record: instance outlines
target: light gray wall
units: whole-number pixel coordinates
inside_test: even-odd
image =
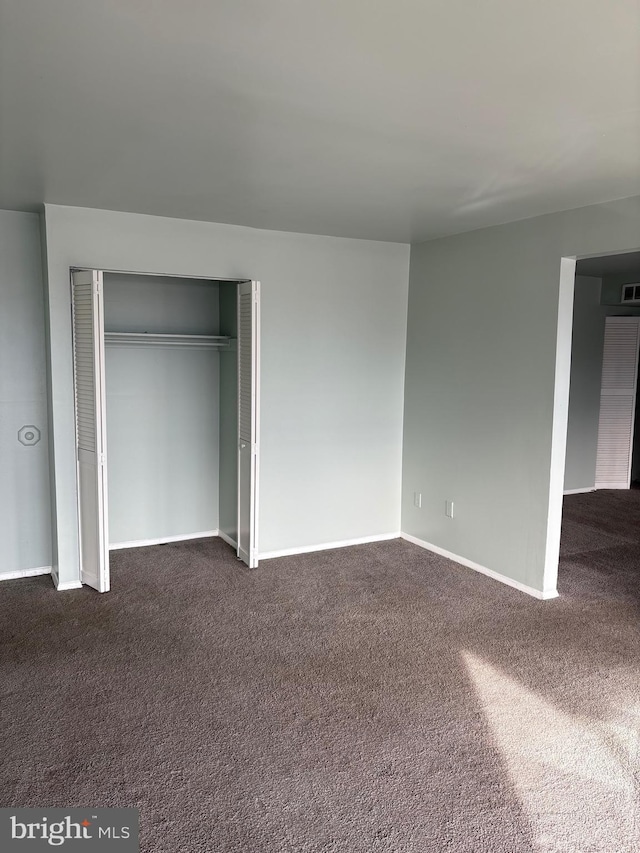
[[[218,504],[219,356],[217,350],[153,346],[106,346],[109,537],[111,544],[205,533],[218,529]],[[218,283],[161,277],[104,274],[105,330],[211,334],[219,334],[219,294]]]
[[[413,246],[411,255],[404,432],[402,526],[405,532],[549,595],[555,590],[560,528],[569,383],[573,280],[576,263],[561,258],[637,250],[640,239],[640,196],[482,230]],[[444,513],[446,499],[455,500],[455,518],[447,519]],[[414,491],[423,492],[422,510],[413,505]]]
[[[637,272],[612,274],[603,277],[602,282],[602,288],[601,301],[603,305],[620,305],[623,285],[631,283],[640,283],[640,271]]]
[[[601,278],[576,276],[574,303],[570,392],[564,490],[590,489],[594,487],[600,403],[600,396],[605,320],[608,315],[640,315],[640,309],[631,309],[620,306],[601,304]]]
[[[237,388],[238,371],[237,354],[237,297],[238,287],[236,283],[222,283],[220,285],[220,334],[231,337],[233,341],[231,349],[220,351],[220,457],[219,461],[220,481],[219,508],[219,529],[233,540],[237,541],[237,464],[238,452],[237,417],[238,411]]]
[[[105,329],[116,331],[172,332],[182,334],[219,334],[219,287],[217,282],[196,279],[143,275],[105,273],[104,278],[105,295],[104,299]]]
[[[590,489],[594,487],[599,414],[601,377],[604,337],[604,326],[607,309],[600,304],[601,278],[576,276],[574,301],[571,370],[564,490]]]
[[[44,315],[39,218],[36,214],[0,211],[0,574],[51,566],[51,540],[44,329]],[[23,425],[34,425],[40,430],[41,440],[33,446],[25,446],[18,441],[18,432]]]
[[[239,227],[115,212],[46,205],[47,289],[50,326],[51,405],[55,470],[52,485],[56,501],[57,553],[54,558],[62,582],[78,578],[78,556],[73,425],[74,416],[69,297],[69,267],[76,266],[229,279],[260,279],[262,283],[262,396],[259,548],[261,553],[397,532],[399,528],[403,380],[405,353],[409,247],[405,245],[265,231]]]

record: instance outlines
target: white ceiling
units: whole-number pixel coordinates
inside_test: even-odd
[[[403,241],[422,239],[640,193],[640,2],[633,0],[267,0],[0,0],[0,208],[29,209],[46,202],[133,211],[270,228]]]

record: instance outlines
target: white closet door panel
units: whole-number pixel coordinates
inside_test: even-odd
[[[252,465],[251,452],[249,443],[240,442],[238,454],[238,534],[237,555],[244,563],[253,568],[251,551],[252,521],[252,516],[250,499],[251,491],[251,471]]]
[[[640,345],[640,317],[606,317],[605,328],[599,424],[596,463],[596,488],[628,489],[630,485],[638,362],[638,353]]]
[[[638,349],[638,318],[634,317],[606,317],[604,348],[603,353],[602,388],[603,392],[611,393],[618,391],[625,393],[631,391],[635,392],[635,386],[637,375]]]
[[[238,552],[238,557],[252,569],[258,566],[257,536],[258,514],[258,472],[259,468],[258,441],[259,425],[258,421],[259,365],[259,282],[240,283],[238,297]]]
[[[238,391],[239,413],[239,432],[240,438],[248,442],[252,441],[254,415],[253,394],[254,378],[252,345],[253,341],[254,313],[254,297],[252,291],[244,292],[241,284],[239,296],[238,350],[239,375],[241,382]]]
[[[77,461],[77,475],[79,514],[81,581],[101,592],[109,590],[108,536],[107,528],[106,434],[102,273],[98,271],[77,271],[72,273],[72,291]]]
[[[633,432],[635,400],[634,395],[609,395],[601,397],[596,473],[596,488],[629,488],[629,471]]]

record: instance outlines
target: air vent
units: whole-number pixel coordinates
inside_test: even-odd
[[[640,304],[640,282],[623,285],[621,299],[621,303],[626,304]]]

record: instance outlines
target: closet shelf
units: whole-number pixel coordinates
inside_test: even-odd
[[[214,348],[221,349],[230,347],[232,339],[226,336],[158,333],[105,331],[104,335],[105,345],[169,346],[174,346],[208,348]]]

